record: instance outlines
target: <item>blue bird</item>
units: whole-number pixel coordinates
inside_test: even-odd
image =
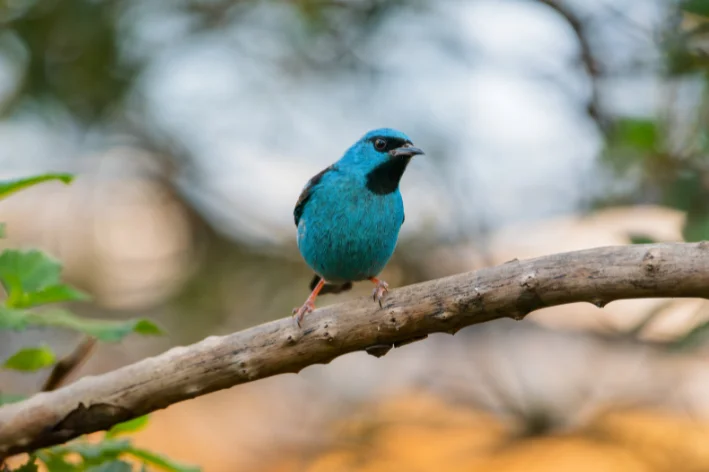
[[[349,148],[339,160],[310,179],[297,200],[294,211],[298,247],[303,258],[316,274],[310,284],[312,292],[303,305],[293,310],[296,321],[299,327],[305,314],[313,311],[316,297],[321,293],[339,293],[352,288],[352,282],[369,280],[375,284],[372,298],[380,303],[388,289],[388,283],[377,278],[393,254],[405,216],[403,202],[399,189],[399,182],[411,158],[415,155],[423,154],[422,150],[414,146],[408,136],[394,129],[383,128],[370,131]]]

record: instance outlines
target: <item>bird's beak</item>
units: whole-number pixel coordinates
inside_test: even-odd
[[[411,157],[415,155],[421,155],[425,153],[420,148],[414,147],[411,143],[407,143],[402,146],[398,148],[392,150],[388,153],[393,157]]]

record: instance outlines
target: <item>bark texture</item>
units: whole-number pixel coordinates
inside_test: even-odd
[[[271,322],[225,336],[213,336],[190,346],[174,348],[162,354],[102,375],[86,377],[55,391],[39,393],[25,401],[0,407],[0,457],[61,443],[80,435],[106,429],[117,423],[211,392],[282,373],[297,372],[310,365],[327,362],[346,353],[362,350],[376,356],[384,355],[392,348],[425,338],[428,334],[438,332],[454,333],[466,326],[505,317],[521,320],[530,312],[546,307],[575,302],[590,302],[599,307],[618,299],[672,297],[709,297],[709,242],[608,247],[559,254],[523,261],[515,260],[499,266],[461,274],[392,290],[380,308],[369,297],[320,309],[306,316],[302,329],[297,328],[290,317]]]

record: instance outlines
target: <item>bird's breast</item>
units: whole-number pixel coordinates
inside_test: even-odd
[[[339,281],[362,280],[379,274],[390,258],[395,248],[404,214],[401,196],[398,191],[385,195],[377,195],[365,189],[333,188],[320,192],[308,204],[298,225],[298,246],[306,261],[315,271],[326,279],[335,282]]]

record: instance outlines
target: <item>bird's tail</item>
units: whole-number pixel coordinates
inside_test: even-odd
[[[346,291],[350,290],[352,287],[352,282],[347,282],[340,284],[325,284],[319,294],[337,294]],[[312,291],[320,281],[321,277],[315,274],[310,283],[310,290]]]

